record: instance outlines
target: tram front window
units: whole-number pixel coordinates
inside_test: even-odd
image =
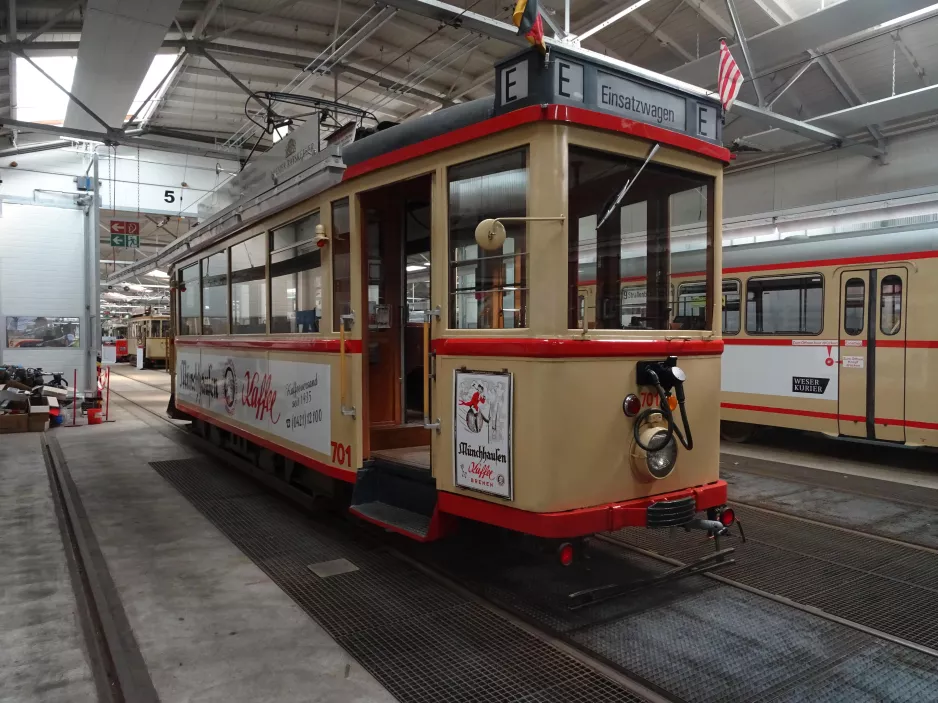
[[[699,306],[707,315],[702,321],[697,315],[687,328],[678,313],[671,283],[671,253],[696,249],[709,253],[713,237],[712,209],[714,182],[712,177],[653,163],[642,166],[644,160],[578,147],[571,147],[569,153],[568,202],[569,206],[568,325],[571,329],[584,327],[584,315],[588,328],[661,330],[676,329],[711,329],[712,274],[709,255],[704,256],[706,303]],[[593,309],[584,310],[579,301],[584,287],[594,287]]]

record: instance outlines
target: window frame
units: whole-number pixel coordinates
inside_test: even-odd
[[[445,243],[447,330],[457,332],[492,332],[500,334],[523,334],[531,329],[530,320],[531,291],[530,286],[530,234],[527,221],[523,221],[523,251],[511,252],[460,260],[455,259],[451,223],[452,213],[450,189],[451,185],[451,171],[478,162],[516,154],[523,155],[523,167],[525,174],[524,217],[530,217],[532,152],[530,140],[506,148],[450,163],[444,164],[442,178],[445,191],[445,220],[446,236]],[[504,321],[504,296],[506,292],[517,293],[519,307],[515,315],[524,323],[514,326],[459,327],[456,309],[456,302],[459,295],[502,295],[502,306],[495,314]],[[515,284],[504,283],[499,287],[481,290],[456,289],[456,271],[461,267],[475,265],[478,271],[484,261],[504,260],[521,256],[521,268],[523,275],[523,285],[518,282],[519,272],[514,270]],[[478,222],[482,221],[488,215],[499,217],[498,213],[479,213]],[[432,230],[431,226],[431,248],[432,244]]]
[[[297,224],[307,219],[318,216],[318,224],[323,224],[323,206],[319,206],[307,212],[284,222],[268,228],[265,233],[267,244],[267,264],[266,275],[268,314],[267,335],[318,335],[323,334],[323,321],[325,317],[326,289],[326,266],[327,256],[323,247],[316,247],[320,257],[319,267],[322,304],[322,313],[319,319],[319,330],[315,332],[273,332],[273,281],[275,277],[272,272],[272,267],[276,264],[272,261],[273,255],[317,241],[316,236],[276,249],[272,249],[275,232]],[[332,255],[331,250],[329,254],[330,264]]]
[[[897,336],[902,330],[903,299],[905,283],[900,275],[896,274],[887,274],[880,279],[879,286],[879,295],[880,299],[879,312],[879,331],[886,336]],[[894,279],[898,282],[899,288],[898,296],[899,300],[898,325],[894,331],[888,332],[883,328],[885,295],[883,289],[889,279]],[[893,282],[889,285],[895,285]],[[889,294],[894,296],[894,293]]]
[[[258,231],[253,231],[241,237],[236,241],[228,244],[226,248],[228,272],[228,313],[229,317],[228,334],[232,336],[261,335],[268,336],[270,332],[270,319],[271,313],[270,298],[268,292],[270,276],[269,267],[269,240],[270,228],[265,228]],[[251,283],[255,281],[262,281],[265,300],[264,306],[265,328],[264,332],[241,332],[235,331],[233,308],[234,303],[233,296],[235,283],[233,277],[235,272],[232,266],[232,259],[235,248],[256,239],[261,239],[264,253],[264,278],[247,280],[246,283]],[[237,272],[251,270],[257,266],[239,270]]]
[[[825,315],[826,293],[826,278],[821,271],[790,274],[780,274],[765,276],[751,276],[746,279],[745,302],[745,306],[746,310],[744,323],[747,336],[768,337],[819,337],[823,335],[826,323]],[[750,331],[748,327],[748,295],[752,281],[757,280],[806,278],[817,277],[821,282],[821,294],[820,309],[821,313],[820,328],[817,333],[805,332],[762,332]]]
[[[721,277],[720,296],[721,308],[720,312],[721,320],[721,336],[734,336],[739,335],[743,327],[743,283],[741,279],[736,277],[726,278]],[[738,286],[736,293],[740,296],[739,327],[733,332],[727,332],[723,322],[725,312],[723,302],[723,296],[726,292],[721,289],[726,283],[734,283]],[[696,285],[703,284],[706,288],[706,279],[698,281],[685,281],[678,284],[676,288],[676,294],[672,292],[672,298],[675,305],[679,304],[681,293],[681,289],[686,285]],[[671,317],[673,322],[674,316]]]
[[[177,336],[183,337],[202,336],[202,288],[201,257],[184,266],[180,266],[178,270],[178,277],[177,286],[186,284],[183,274],[186,270],[195,267],[198,272],[198,276],[196,280],[198,293],[198,306],[199,314],[196,318],[196,332],[193,334],[183,334],[182,331],[184,315],[182,313],[182,298],[183,292],[177,288]],[[229,268],[229,309],[230,307],[230,266]],[[229,311],[229,330],[230,328],[230,309]],[[188,292],[188,286],[185,292]]]
[[[842,328],[845,334],[851,337],[856,337],[862,335],[866,329],[868,313],[867,286],[868,281],[861,277],[857,276],[853,276],[848,278],[844,285],[843,315],[842,324]],[[855,281],[859,282],[862,287],[861,295],[865,303],[860,308],[862,312],[860,319],[861,325],[858,331],[853,332],[847,327],[848,297],[847,288]]]
[[[199,332],[200,336],[218,336],[231,334],[231,292],[230,269],[230,256],[227,248],[211,252],[203,256],[198,260],[198,264],[200,271],[200,283],[199,287],[200,295],[199,301],[200,309],[200,321]],[[226,325],[226,331],[222,333],[213,332],[206,335],[204,322],[205,316],[204,302],[205,282],[206,277],[203,267],[211,258],[217,256],[223,256],[225,264],[225,284],[224,284],[226,299],[225,314],[227,320]]]
[[[334,333],[339,333],[343,315],[350,314],[353,310],[354,273],[352,264],[353,212],[357,199],[352,197],[357,193],[351,193],[333,200],[327,200],[322,207],[328,206],[329,218],[329,271],[328,282],[324,281],[324,291],[327,282],[331,301],[331,321],[330,330]],[[336,259],[337,243],[335,210],[343,205],[347,208],[348,226],[347,238],[348,242],[348,282],[349,286],[348,297],[348,313],[342,311],[338,298],[336,285],[338,281]],[[322,322],[320,328],[321,333],[323,329]],[[324,308],[325,306],[325,291],[324,293]]]

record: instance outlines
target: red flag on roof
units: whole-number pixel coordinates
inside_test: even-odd
[[[721,39],[720,46],[720,57],[718,77],[718,88],[721,101],[726,110],[730,110],[742,86],[743,77],[725,41]]]
[[[539,12],[537,0],[517,0],[512,17],[513,24],[518,28],[518,34],[526,37],[531,44],[535,46],[544,54],[547,50],[544,38],[543,22]]]

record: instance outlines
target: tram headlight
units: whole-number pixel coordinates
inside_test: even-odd
[[[672,435],[669,439],[666,429],[660,426],[645,426],[640,432],[642,443],[649,447],[655,447],[650,451],[645,451],[633,440],[631,454],[631,462],[633,470],[641,481],[648,482],[663,479],[670,475],[675,467],[678,451],[677,443]]]

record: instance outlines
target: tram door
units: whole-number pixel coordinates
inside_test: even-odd
[[[905,440],[905,362],[907,271],[903,268],[881,268],[846,271],[841,274],[840,352],[838,362],[839,402],[839,431],[840,435],[901,442]]]
[[[363,262],[364,297],[367,302],[367,324],[364,331],[364,358],[367,377],[369,454],[429,468],[429,431],[423,427],[423,330],[424,312],[429,309],[430,267],[430,210],[431,178],[425,177],[389,186],[361,195],[364,251]]]

